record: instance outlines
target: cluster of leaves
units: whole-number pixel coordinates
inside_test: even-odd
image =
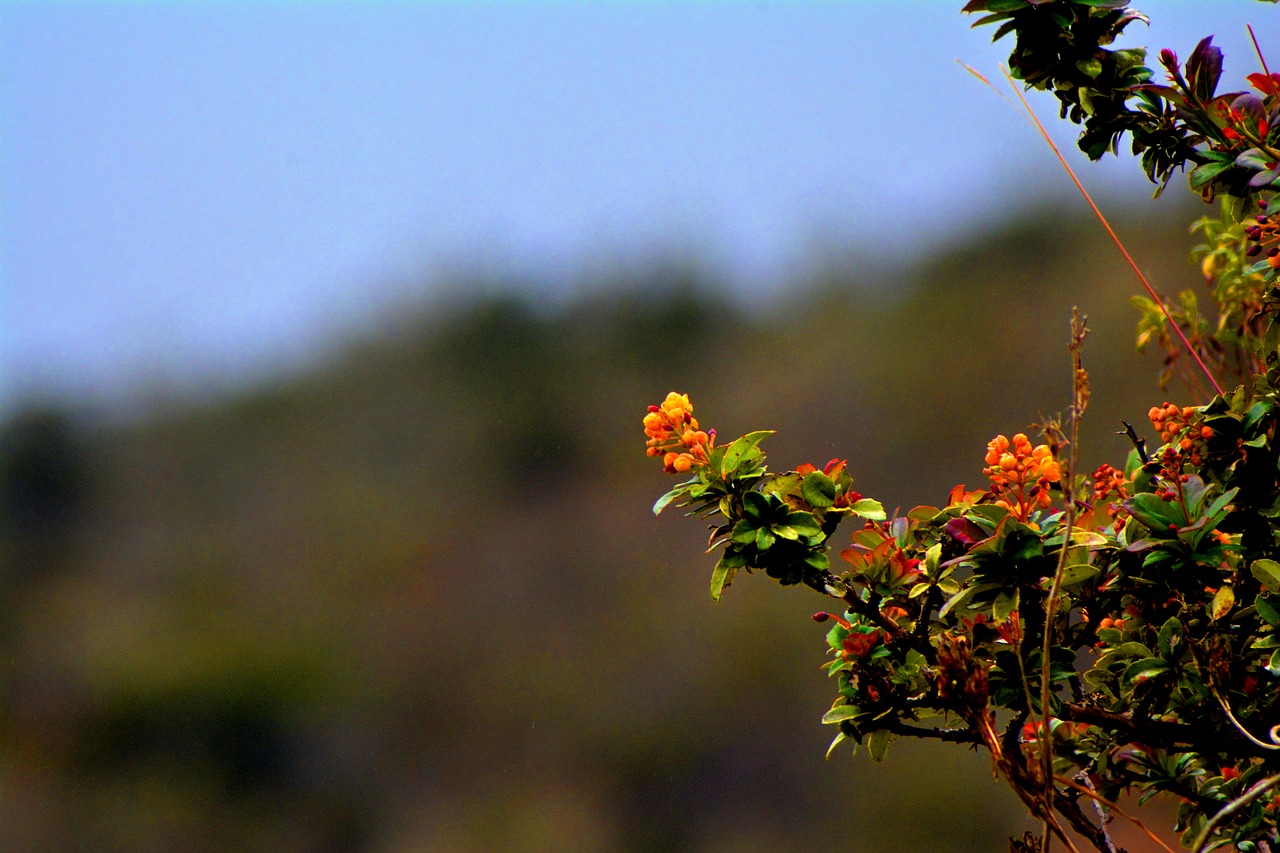
[[[1117,150],[1121,136],[1129,132],[1134,155],[1139,155],[1148,177],[1163,189],[1175,171],[1190,167],[1190,185],[1211,199],[1215,193],[1248,200],[1277,185],[1280,138],[1280,106],[1276,99],[1280,76],[1263,73],[1248,78],[1258,94],[1247,92],[1218,93],[1223,56],[1208,37],[1200,42],[1182,67],[1173,51],[1162,50],[1159,58],[1168,80],[1157,83],[1143,48],[1108,49],[1130,23],[1148,19],[1124,0],[971,0],[963,11],[984,14],[974,25],[997,24],[995,40],[1012,33],[1017,41],[1008,61],[1011,75],[1032,88],[1052,91],[1060,103],[1062,116],[1084,127],[1078,145],[1092,160]]]
[[[1156,450],[1128,426],[1134,448],[1122,468],[1105,465],[1086,476],[1077,470],[1073,442],[1057,423],[1044,427],[1046,443],[1035,447],[1025,435],[997,436],[987,447],[984,489],[954,488],[944,506],[923,506],[889,519],[881,504],[856,492],[844,460],[772,474],[760,445],[771,431],[755,431],[719,448],[696,431],[688,396],[673,394],[645,418],[651,456],[665,451],[669,474],[682,446],[692,449],[678,471],[692,476],[659,499],[654,512],[674,504],[710,521],[709,553],[719,551],[710,592],[718,600],[739,571],[762,571],[785,585],[805,585],[841,606],[813,617],[825,623],[837,698],[822,720],[838,729],[831,746],[864,747],[879,761],[899,736],[978,745],[1045,828],[1072,849],[1068,827],[1104,852],[1117,849],[1088,801],[1106,810],[1127,793],[1176,796],[1181,841],[1192,849],[1272,850],[1280,841],[1280,290],[1280,152],[1280,75],[1250,75],[1255,93],[1217,94],[1223,55],[1205,38],[1184,65],[1162,50],[1168,85],[1153,83],[1143,51],[1105,49],[1139,14],[1117,0],[973,0],[964,8],[1017,37],[1010,67],[1027,86],[1054,91],[1071,121],[1085,125],[1080,147],[1096,159],[1128,131],[1150,177],[1162,184],[1189,163],[1191,188],[1222,197],[1221,217],[1196,223],[1205,241],[1195,252],[1216,310],[1206,315],[1192,291],[1170,306],[1140,298],[1139,348],[1158,342],[1167,350],[1165,383],[1185,360],[1169,330],[1176,323],[1215,389],[1218,376],[1238,380],[1233,391],[1212,394],[1190,383],[1202,405],[1163,404],[1149,409]],[[1073,437],[1089,397],[1078,328],[1074,337]],[[844,519],[859,521],[834,566],[829,551]],[[1022,839],[1012,849],[1032,849],[1034,840]]]
[[[985,745],[1016,790],[1036,808],[1043,720],[1048,721],[1055,779],[1068,788],[1054,800],[1056,810],[1086,836],[1098,836],[1069,784],[1081,779],[1106,802],[1128,791],[1181,797],[1180,827],[1191,844],[1225,805],[1261,781],[1280,779],[1280,743],[1267,743],[1268,727],[1280,718],[1280,456],[1280,371],[1203,406],[1153,409],[1153,419],[1170,439],[1149,459],[1136,447],[1123,473],[1107,466],[1059,491],[1053,506],[1028,509],[997,503],[998,490],[953,490],[946,507],[918,507],[890,521],[877,502],[858,496],[842,461],[771,475],[759,444],[768,431],[751,433],[713,452],[709,462],[657,502],[655,512],[673,503],[714,519],[710,549],[723,549],[712,576],[712,596],[718,598],[739,569],[762,570],[784,584],[804,584],[843,605],[827,635],[839,697],[823,721],[839,728],[833,744],[864,745],[878,761],[896,737],[911,736]],[[1280,790],[1254,799],[1220,824],[1213,845],[1275,840]],[[831,538],[845,516],[863,521],[841,556],[845,570],[832,572],[828,556]],[[1061,593],[1048,610],[1055,584]]]

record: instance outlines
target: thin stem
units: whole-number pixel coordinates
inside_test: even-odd
[[[1218,812],[1207,822],[1192,848],[1192,853],[1200,853],[1212,835],[1214,831],[1221,822],[1252,802],[1280,782],[1280,773],[1260,781],[1239,797],[1231,801]]]
[[[1156,844],[1168,853],[1177,853],[1157,836],[1152,831],[1145,823],[1122,810],[1118,805],[1085,786],[1080,784],[1069,778],[1061,776],[1055,776],[1056,781],[1078,791],[1082,794],[1103,805],[1108,809],[1133,824],[1141,830]]]
[[[1273,743],[1267,743],[1257,738],[1244,727],[1234,714],[1225,697],[1215,688],[1213,694],[1223,709],[1226,715],[1235,728],[1251,742],[1261,748],[1272,750],[1280,750],[1280,725],[1273,726],[1268,733]]]
[[[1260,48],[1251,24],[1246,24],[1246,28],[1250,36],[1254,48],[1262,68],[1265,74],[1270,78],[1271,75],[1264,56]]]
[[[1224,392],[1207,366],[1181,329],[1174,321],[1165,303],[1145,276],[1094,201],[1076,175],[1074,171],[1051,138],[1005,67],[1001,66],[1002,72],[1038,130],[1069,175],[1072,181],[1151,297],[1160,308],[1165,318],[1219,396]]]

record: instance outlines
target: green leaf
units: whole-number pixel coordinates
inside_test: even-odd
[[[809,553],[804,560],[805,564],[817,571],[830,571],[830,561],[828,555],[823,552],[819,551]]]
[[[1256,650],[1265,650],[1269,649],[1280,648],[1280,634],[1273,633],[1262,637],[1251,644],[1250,648]]]
[[[860,707],[846,704],[834,707],[824,714],[821,722],[824,724],[837,724],[847,720],[851,720],[861,713]]]
[[[731,540],[734,544],[743,546],[747,545],[754,544],[756,537],[756,528],[749,519],[743,518],[736,523],[731,534]]]
[[[801,484],[801,495],[809,505],[823,510],[833,505],[836,494],[836,486],[833,480],[821,471],[813,471],[805,476]]]
[[[1153,657],[1151,650],[1141,643],[1131,641],[1123,644],[1111,650],[1111,654],[1117,657]]]
[[[772,547],[777,538],[772,530],[766,527],[762,527],[756,530],[755,544],[759,551],[765,551]]]
[[[970,586],[956,593],[949,598],[940,609],[938,615],[938,619],[941,619],[953,610],[968,602],[978,591],[978,587],[974,586]]]
[[[808,536],[815,536],[821,534],[822,530],[816,519],[810,512],[793,512],[786,517],[785,524],[795,530],[799,535]]]
[[[1168,536],[1171,525],[1181,528],[1186,522],[1175,506],[1151,493],[1140,493],[1123,501],[1123,506],[1144,525],[1157,535]]]
[[[1254,560],[1250,568],[1254,577],[1268,588],[1272,592],[1280,592],[1280,563],[1267,559]]]
[[[1160,657],[1170,663],[1175,663],[1181,657],[1185,650],[1185,630],[1183,624],[1175,617],[1170,617],[1161,628],[1158,634],[1158,645]]]
[[[1125,671],[1123,677],[1123,681],[1138,681],[1151,679],[1171,670],[1171,666],[1164,659],[1152,657],[1139,660],[1130,665]]]
[[[832,741],[824,757],[829,760],[834,751],[848,736],[842,732],[839,732]]]
[[[1015,589],[1002,591],[995,599],[992,606],[993,620],[997,622],[1004,622],[1014,610],[1018,608],[1020,595],[1019,590]]]
[[[659,498],[655,503],[652,510],[655,516],[661,513],[665,507],[669,505],[674,500],[682,495],[689,488],[689,483],[684,483],[668,492]]]
[[[1235,166],[1234,162],[1211,162],[1200,165],[1193,169],[1189,176],[1190,185],[1192,189],[1199,189],[1208,184],[1221,174]]]
[[[1260,594],[1255,599],[1254,605],[1261,619],[1268,624],[1274,627],[1280,626],[1280,611],[1272,601],[1264,595]]]
[[[775,430],[761,430],[752,432],[740,437],[727,446],[720,468],[721,475],[726,477],[735,471],[751,451],[766,437],[775,433]]]
[[[881,762],[887,754],[887,750],[893,736],[889,730],[885,729],[880,729],[870,733],[867,737],[867,747],[872,759],[877,762]]]
[[[1101,61],[1094,57],[1090,57],[1078,61],[1075,66],[1079,72],[1094,80],[1102,74],[1103,68]]]
[[[719,560],[714,568],[710,587],[711,597],[718,602],[724,592],[730,585],[738,568],[728,564],[727,555]]]
[[[1277,651],[1273,653],[1265,667],[1272,676],[1280,676],[1280,649],[1277,649]]]
[[[753,491],[747,491],[743,496],[744,516],[757,523],[753,526],[758,526],[767,519],[773,505],[769,497],[759,492]]]
[[[1100,571],[1098,567],[1082,563],[1064,567],[1061,579],[1061,586],[1065,588],[1077,585],[1086,581],[1098,575]]]
[[[885,510],[880,502],[869,498],[863,498],[856,502],[851,507],[851,511],[855,514],[868,520],[875,521],[881,521],[885,520],[886,516]]]

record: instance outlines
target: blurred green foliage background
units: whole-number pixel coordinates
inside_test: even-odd
[[[692,394],[700,421],[727,439],[758,427],[780,430],[767,444],[774,469],[847,457],[858,489],[894,508],[941,501],[952,484],[980,485],[984,442],[1064,409],[1071,388],[1066,335],[1072,304],[1088,315],[1093,332],[1084,353],[1094,386],[1081,453],[1087,466],[1124,459],[1121,416],[1140,426],[1147,407],[1160,401],[1154,360],[1132,356],[1131,276],[1094,223],[1047,208],[951,245],[930,245],[886,265],[832,255],[765,305],[740,304],[713,271],[682,262],[597,274],[563,301],[538,301],[516,282],[486,282],[483,297],[418,305],[304,370],[208,400],[161,405],[124,419],[36,400],[9,419],[0,436],[0,849],[8,851],[555,851],[704,850],[993,851],[1028,824],[1016,799],[992,780],[987,757],[952,747],[897,744],[882,766],[841,753],[822,761],[832,731],[818,724],[835,693],[820,671],[824,632],[807,617],[823,603],[805,589],[780,589],[764,576],[742,577],[719,606],[706,594],[711,565],[698,524],[648,510],[669,483],[643,451],[643,409],[672,389]],[[1184,211],[1130,215],[1120,230],[1165,292],[1196,284]]]

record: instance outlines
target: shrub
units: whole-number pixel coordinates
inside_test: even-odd
[[[1125,424],[1133,447],[1123,465],[1080,471],[1074,448],[1090,392],[1082,357],[1086,323],[1073,317],[1069,347],[1075,378],[1066,415],[1038,427],[1041,438],[997,435],[986,445],[983,489],[954,488],[941,506],[921,506],[891,519],[877,501],[860,494],[843,459],[771,473],[761,446],[771,431],[754,431],[725,444],[698,423],[690,397],[673,392],[644,416],[647,452],[683,481],[657,501],[655,513],[672,504],[711,522],[712,597],[718,600],[739,573],[760,571],[784,585],[806,586],[836,605],[812,617],[825,625],[837,697],[822,720],[836,729],[831,751],[844,744],[882,760],[894,739],[914,736],[987,749],[996,771],[1043,824],[1042,836],[1011,839],[1011,850],[1047,850],[1053,838],[1076,851],[1071,829],[1099,851],[1115,851],[1102,816],[1126,793],[1177,797],[1181,842],[1191,849],[1271,850],[1280,813],[1280,289],[1280,74],[1251,73],[1247,90],[1219,93],[1223,54],[1206,37],[1182,63],[1169,49],[1159,52],[1160,82],[1141,49],[1110,49],[1127,25],[1144,17],[1121,0],[972,0],[963,9],[1015,41],[1008,73],[1027,87],[1053,92],[1064,118],[1082,126],[1079,147],[1094,160],[1116,150],[1125,136],[1159,193],[1178,170],[1219,213],[1194,224],[1204,241],[1194,253],[1214,303],[1204,312],[1192,290],[1168,301],[1151,289],[1139,298],[1138,347],[1159,346],[1167,353],[1160,385],[1185,384],[1190,403],[1163,402],[1148,409],[1152,440]],[[847,518],[857,527],[838,541],[837,530]]]

